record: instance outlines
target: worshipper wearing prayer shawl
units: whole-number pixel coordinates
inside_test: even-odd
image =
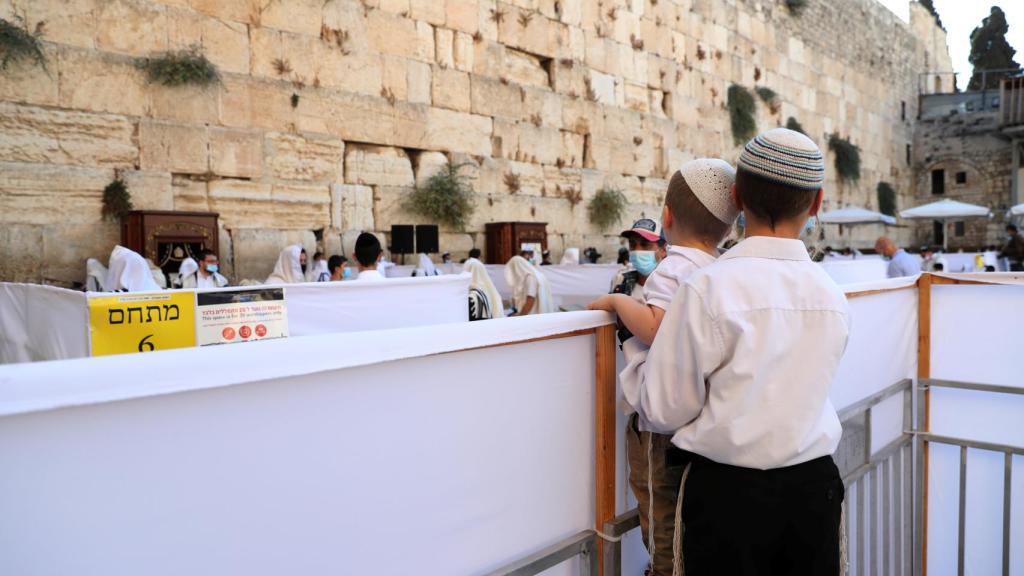
[[[484,265],[477,258],[470,258],[464,263],[463,271],[471,274],[469,298],[469,316],[471,321],[504,317],[504,310],[501,296],[490,277]]]
[[[113,250],[110,257],[107,274],[104,286],[107,291],[122,292],[157,291],[161,289],[157,284],[146,260],[136,252],[118,245]]]
[[[299,244],[287,246],[280,254],[272,273],[267,279],[265,283],[270,284],[305,283],[305,276],[307,257],[306,251]]]
[[[179,277],[183,288],[196,288],[203,289],[224,287],[228,285],[228,279],[219,274],[219,261],[217,255],[209,249],[202,249],[196,255],[198,262],[195,263],[195,270]],[[192,260],[189,258],[182,262],[182,268],[188,269],[192,266],[186,268],[185,263]]]
[[[828,395],[849,334],[849,310],[844,294],[821,268],[811,261],[799,236],[807,220],[820,209],[825,169],[821,151],[807,136],[780,127],[757,136],[745,146],[738,163],[734,197],[746,220],[746,238],[711,264],[693,273],[682,285],[665,314],[661,330],[649,351],[634,337],[622,343],[628,367],[620,374],[624,398],[655,431],[672,434],[672,444],[694,454],[680,485],[675,548],[687,576],[750,574],[838,574],[840,570],[840,518],[845,489],[832,457],[843,430]]]
[[[441,274],[437,269],[435,265],[427,254],[423,253],[419,253],[418,266],[411,275],[415,277],[430,276],[437,276]]]
[[[186,278],[194,275],[198,271],[199,266],[195,259],[191,257],[185,257],[179,264],[178,278],[174,283],[174,287],[178,288],[182,288]]]
[[[355,245],[355,250],[353,256],[358,264],[358,275],[354,281],[380,281],[385,279],[384,275],[378,271],[378,265],[380,262],[383,252],[380,242],[374,234],[363,232],[357,238]]]
[[[330,274],[327,261],[321,251],[316,251],[313,257],[312,263],[305,268],[305,276],[306,282],[326,282],[330,280]]]
[[[719,253],[718,244],[724,239],[738,216],[738,210],[732,196],[735,172],[729,164],[720,159],[698,159],[686,163],[673,175],[666,194],[662,217],[662,233],[667,239],[667,252],[643,284],[645,303],[638,302],[630,294],[608,294],[590,304],[589,308],[615,312],[627,330],[648,347],[659,332],[665,312],[682,283],[699,269],[714,262]],[[679,485],[690,455],[672,446],[670,435],[653,433],[634,411],[630,418],[626,439],[627,459],[629,463],[629,481],[639,507],[642,536],[651,558],[648,573],[653,576],[671,576],[675,564],[673,544]]]
[[[482,263],[481,256],[481,250],[478,248],[472,248],[469,252],[467,262],[470,260],[474,260],[478,261]]]
[[[506,281],[513,291],[513,305],[515,312],[509,316],[520,316],[535,314],[555,312],[548,280],[538,268],[521,256],[513,256],[506,265],[505,272]]]

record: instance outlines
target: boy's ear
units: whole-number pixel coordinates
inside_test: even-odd
[[[735,184],[733,184],[731,188],[731,195],[737,207],[740,211],[744,211],[744,206]]]
[[[670,229],[674,227],[674,219],[671,211],[667,205],[663,205],[662,222],[662,229]]]
[[[811,204],[809,212],[809,216],[815,216],[819,211],[821,207],[823,200],[823,189],[819,189],[816,193],[815,197]]]

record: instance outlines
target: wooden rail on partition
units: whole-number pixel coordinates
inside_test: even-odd
[[[616,340],[614,325],[607,325],[596,328],[595,413],[595,498],[595,529],[600,529],[615,516],[616,460]],[[603,558],[605,542],[599,539],[597,543],[597,558]],[[603,574],[604,568],[603,563],[598,562],[598,573]]]

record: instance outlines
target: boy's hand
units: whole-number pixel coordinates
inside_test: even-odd
[[[601,310],[611,312],[615,312],[615,309],[613,305],[613,295],[609,294],[599,298],[588,305],[588,310]]]

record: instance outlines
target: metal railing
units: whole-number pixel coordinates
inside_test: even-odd
[[[1000,125],[1004,127],[1011,127],[1024,125],[1024,76],[1016,76],[1018,77],[1004,79],[1001,84],[1000,89]]]
[[[931,388],[953,388],[983,392],[1024,395],[1024,388],[921,378],[916,386],[911,379],[904,379],[839,411],[844,430],[835,458],[847,490],[843,505],[848,555],[844,573],[852,575],[921,575],[924,567],[925,526],[924,445],[930,443],[960,446],[958,545],[958,574],[964,575],[967,462],[969,448],[1004,453],[1004,483],[1002,529],[1002,575],[1009,575],[1012,456],[1024,454],[1024,448],[995,443],[943,436],[924,431],[926,411],[925,393]],[[581,556],[580,575],[597,575],[596,543],[598,538],[605,538],[602,563],[604,576],[619,576],[622,564],[621,536],[640,526],[638,511],[634,508],[605,523],[601,535],[590,529],[490,574],[506,576],[532,576],[577,555]],[[872,453],[872,409],[896,395],[902,395],[903,433],[880,449]]]

